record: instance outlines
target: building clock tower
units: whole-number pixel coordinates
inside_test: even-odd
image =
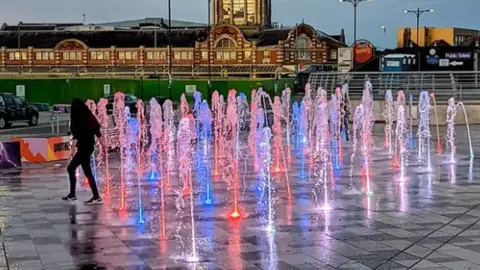
[[[259,26],[265,28],[271,27],[271,0],[212,0],[213,20],[213,25],[228,24],[239,26]]]

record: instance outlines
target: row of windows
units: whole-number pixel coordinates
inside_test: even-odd
[[[225,49],[220,49],[216,50],[215,58],[221,60],[235,60],[237,57],[236,50],[228,49],[230,47],[226,45]],[[78,61],[83,60],[82,52],[62,52],[62,60]],[[181,60],[193,60],[193,51],[175,51],[173,57],[174,59]],[[146,52],[146,59],[151,60],[164,60],[167,58],[167,54],[164,50],[159,52]],[[110,60],[110,52],[105,51],[103,52],[90,52],[90,60]],[[55,52],[35,52],[35,60],[55,60]],[[9,60],[28,60],[28,52],[11,52],[7,54]],[[118,52],[118,60],[136,60],[138,57],[138,52]],[[245,59],[251,59],[251,50],[245,50],[243,53]],[[202,50],[201,59],[208,59],[208,52]],[[270,58],[270,51],[263,51],[263,58]]]

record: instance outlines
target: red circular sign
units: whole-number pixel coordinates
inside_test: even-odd
[[[354,58],[355,62],[362,64],[368,61],[373,58],[374,52],[374,48],[372,44],[368,41],[364,40],[359,40],[354,44],[353,49]]]

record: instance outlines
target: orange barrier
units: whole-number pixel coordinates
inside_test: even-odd
[[[68,136],[61,136],[63,137],[40,138],[13,138],[12,141],[20,143],[20,149],[22,161],[34,163],[43,162],[55,161],[60,160],[64,160],[69,158],[71,149],[71,138]]]

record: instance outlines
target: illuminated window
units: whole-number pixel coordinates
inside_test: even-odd
[[[174,59],[181,59],[181,53],[177,51],[175,51],[174,54]]]
[[[104,52],[104,58],[105,60],[109,60],[110,58],[110,53],[108,52]]]
[[[132,59],[135,60],[137,59],[138,53],[137,52],[133,52],[132,55]]]
[[[96,52],[92,52],[90,53],[90,57],[92,60],[96,60],[97,58],[97,53]]]
[[[21,54],[22,60],[28,60],[28,56],[27,52],[22,52]]]
[[[50,52],[49,55],[49,59],[51,60],[55,60],[55,56],[53,52]]]
[[[236,59],[236,45],[233,39],[229,38],[222,38],[217,42],[215,50],[216,50],[216,59],[223,60],[231,60]]]
[[[36,52],[35,55],[35,59],[38,60],[42,60],[42,53],[40,52]]]
[[[125,55],[125,59],[127,60],[131,60],[132,58],[132,52],[126,52]]]
[[[63,52],[63,60],[69,60],[69,53],[67,52]]]
[[[251,50],[245,50],[244,53],[244,58],[247,59],[251,59]]]
[[[187,54],[187,58],[190,60],[194,59],[193,58],[193,52],[189,51]]]
[[[309,44],[309,40],[308,38],[304,36],[301,36],[296,39],[295,44],[296,59],[310,59]]]
[[[74,52],[70,52],[69,56],[70,60],[76,60],[76,53]]]
[[[53,57],[51,58],[50,59],[49,55],[50,57],[49,52],[43,52],[42,55],[42,59],[45,60],[53,60]],[[52,55],[53,56],[53,52]]]
[[[15,54],[12,52],[11,52],[7,55],[9,56],[9,60],[15,60]]]
[[[208,59],[208,51],[202,51],[201,55],[202,59]]]
[[[166,52],[162,51],[161,53],[160,51],[160,59],[164,60],[165,58],[166,60]]]
[[[104,53],[102,52],[97,52],[97,59],[99,60],[103,60],[104,58]]]
[[[146,57],[146,59],[150,60],[153,59],[153,52],[147,52]]]
[[[181,54],[181,58],[182,60],[186,60],[187,58],[187,52],[186,51],[182,51]]]
[[[124,60],[125,58],[125,52],[119,52],[118,58],[121,60]]]
[[[329,59],[332,60],[337,60],[337,50],[333,49],[329,51]]]
[[[265,50],[264,52],[263,50],[263,58],[269,59],[270,57],[270,51],[269,50]]]

